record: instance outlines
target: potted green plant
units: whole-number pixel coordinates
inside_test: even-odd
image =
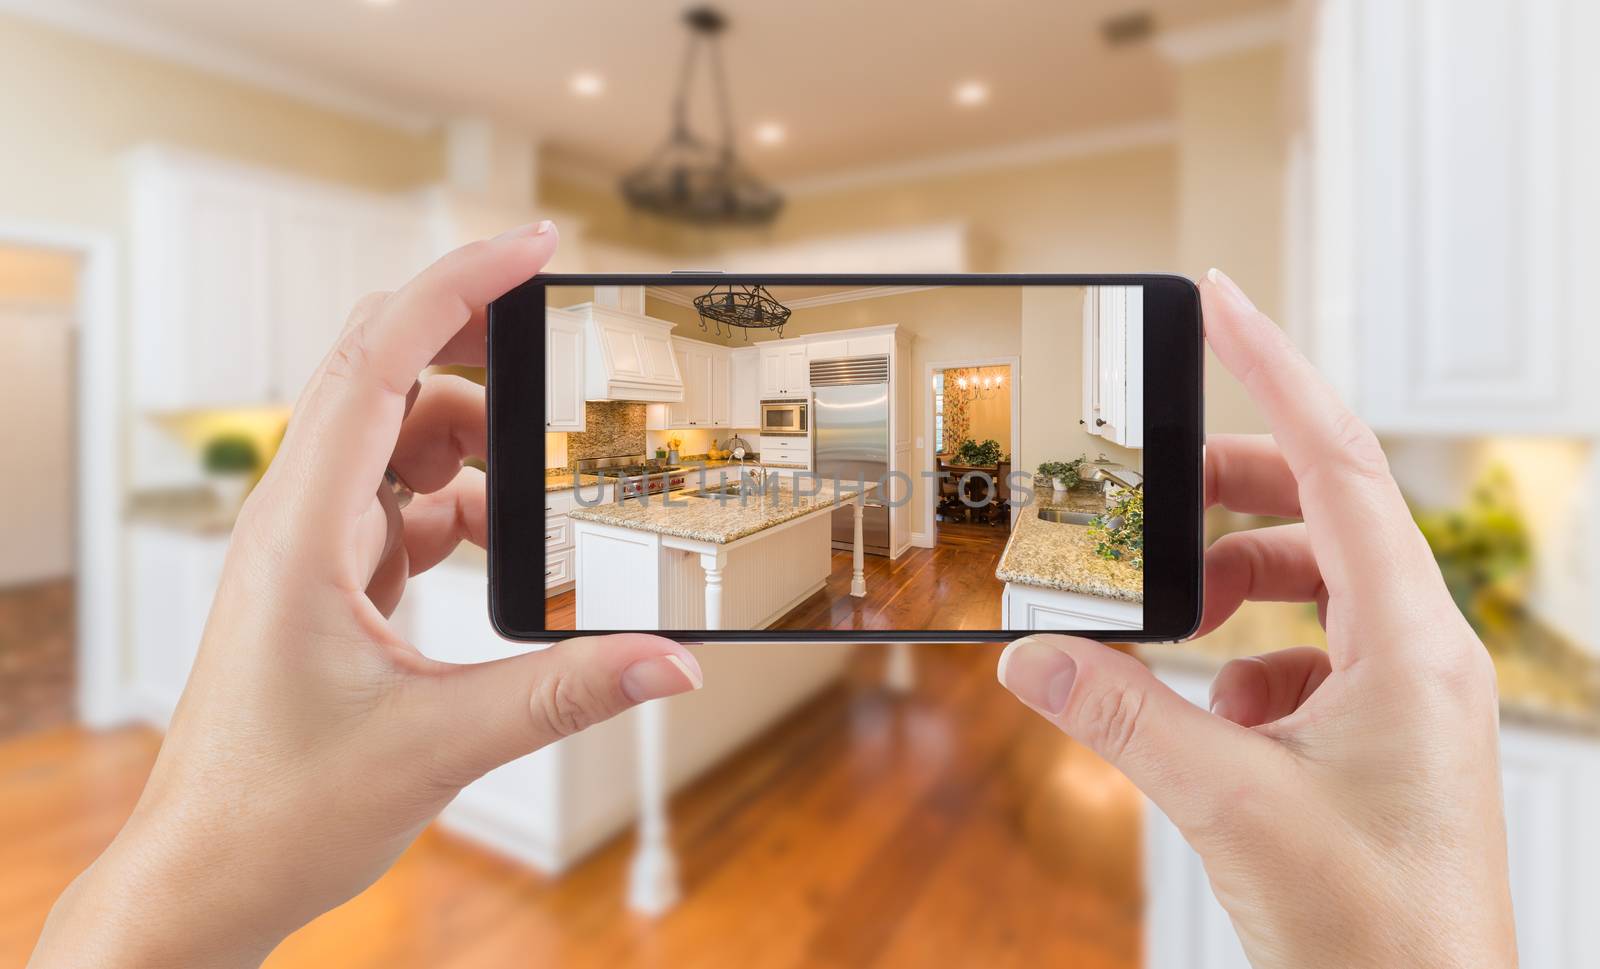
[[[1127,489],[1121,492],[1121,497],[1090,523],[1090,536],[1096,540],[1095,553],[1103,558],[1127,562],[1132,568],[1142,571],[1143,541],[1143,489]]]
[[[1081,469],[1086,460],[1085,455],[1070,461],[1047,461],[1038,466],[1037,473],[1052,480],[1053,488],[1058,494],[1069,491],[1078,484],[1081,478]]]
[[[980,443],[969,439],[962,442],[955,453],[960,464],[972,467],[989,467],[997,465],[1002,455],[1001,445],[993,439],[987,439]]]
[[[203,445],[202,464],[220,505],[227,510],[237,510],[250,488],[261,466],[260,453],[253,439],[243,434],[225,433],[212,438]]]

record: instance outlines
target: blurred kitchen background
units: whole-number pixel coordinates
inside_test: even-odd
[[[1582,0],[1121,0],[784,4],[723,0],[726,30],[695,49],[679,3],[464,0],[0,0],[0,849],[0,962],[23,960],[54,897],[109,839],[138,794],[195,650],[238,501],[272,453],[294,397],[361,292],[391,287],[453,245],[539,217],[560,223],[559,270],[771,269],[781,271],[1228,271],[1305,349],[1380,433],[1456,597],[1500,665],[1508,819],[1524,966],[1600,966],[1600,611],[1599,316],[1584,295],[1600,256],[1599,6]],[[703,648],[707,689],[666,705],[657,747],[639,743],[631,715],[510,765],[472,786],[372,890],[288,940],[270,965],[1079,966],[1234,967],[1244,960],[1192,854],[1119,774],[1031,717],[993,682],[994,647]],[[718,147],[726,97],[731,149],[762,192],[692,223],[644,210],[618,187],[666,143],[681,94],[684,124]],[[463,662],[508,653],[485,621],[482,555],[465,550],[413,585],[400,618],[425,653]],[[1322,639],[1312,609],[1262,603],[1201,642],[1138,652],[1197,703],[1224,658]],[[1206,421],[1214,431],[1263,430],[1237,385],[1211,366]],[[722,86],[701,59],[682,93],[686,53],[720,48]],[[639,770],[663,769],[671,801],[640,794]],[[664,843],[634,839],[640,814],[667,825]],[[1213,512],[1211,535],[1263,523]],[[630,861],[653,851],[652,884],[630,875]]]

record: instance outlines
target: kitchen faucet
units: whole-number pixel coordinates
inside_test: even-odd
[[[1110,467],[1100,466],[1093,466],[1089,472],[1087,480],[1099,482],[1109,481],[1125,489],[1134,491],[1141,490],[1143,481],[1142,475],[1129,469],[1124,468],[1114,471]]]

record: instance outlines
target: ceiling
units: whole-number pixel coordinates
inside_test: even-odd
[[[723,47],[741,145],[756,169],[779,180],[807,177],[1167,118],[1173,113],[1173,70],[1148,43],[1112,49],[1100,36],[1099,25],[1108,16],[1148,9],[1160,30],[1175,30],[1277,7],[1280,0],[910,0],[779,2],[774,0],[723,0],[731,25]],[[667,108],[687,35],[679,22],[684,3],[658,0],[386,0],[82,0],[275,65],[307,79],[334,85],[431,118],[473,113],[516,123],[535,131],[559,159],[611,174],[639,161],[665,136]],[[954,105],[952,89],[969,79],[986,82],[992,94],[981,108]],[[598,97],[578,98],[568,87],[580,71],[601,75],[606,89]],[[788,136],[776,147],[757,145],[752,132],[760,122],[781,122]]]

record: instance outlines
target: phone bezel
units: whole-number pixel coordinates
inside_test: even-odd
[[[784,274],[666,273],[662,274],[549,274],[536,276],[488,306],[488,604],[492,624],[501,636],[515,641],[552,642],[572,637],[637,630],[545,630],[544,624],[544,435],[536,432],[533,442],[511,436],[511,428],[538,426],[544,409],[543,382],[520,379],[523,374],[544,374],[545,286],[675,286],[722,283],[805,286],[1144,286],[1145,352],[1145,491],[1157,495],[1158,507],[1175,511],[1145,518],[1145,628],[1137,633],[1124,630],[1068,630],[1073,635],[1119,642],[1172,642],[1192,636],[1201,619],[1203,567],[1203,331],[1198,290],[1190,279],[1173,274]],[[1025,632],[1001,630],[650,630],[681,642],[1008,642]],[[515,593],[537,588],[537,597]]]

